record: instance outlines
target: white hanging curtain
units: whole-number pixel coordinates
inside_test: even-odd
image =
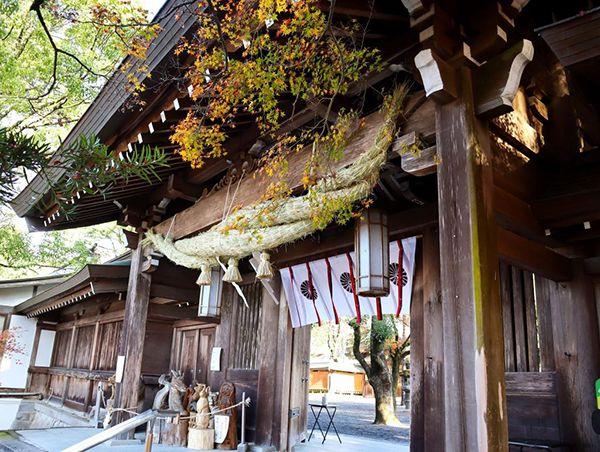
[[[355,257],[353,252],[283,268],[280,272],[289,309],[293,328],[311,324],[330,322],[337,323],[344,318],[361,318],[366,315],[375,315],[379,317],[384,314],[400,315],[409,313],[413,282],[416,244],[416,237],[390,242],[390,264],[389,268],[390,284],[390,295],[379,299],[355,296],[355,287],[353,281],[355,274]],[[397,265],[400,258],[403,266]],[[402,291],[398,290],[400,280]]]

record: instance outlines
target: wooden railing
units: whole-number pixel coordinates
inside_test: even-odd
[[[79,452],[88,450],[118,436],[126,433],[142,425],[147,424],[147,430],[145,442],[145,451],[150,452],[152,448],[153,435],[152,433],[155,419],[159,416],[164,417],[173,417],[178,415],[178,412],[168,411],[160,411],[151,409],[143,412],[112,427],[102,431],[78,443],[63,450],[63,452]]]

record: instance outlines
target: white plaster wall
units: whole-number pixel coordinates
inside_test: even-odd
[[[41,330],[39,339],[37,352],[35,360],[35,366],[46,367],[50,367],[53,349],[56,332],[49,330]]]
[[[17,342],[24,353],[15,354],[11,357],[3,356],[0,365],[0,387],[24,389],[26,387],[28,370],[30,362],[35,334],[37,319],[29,319],[25,316],[17,315],[12,315],[9,330],[13,331],[17,336]]]

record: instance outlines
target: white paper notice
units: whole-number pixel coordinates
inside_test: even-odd
[[[215,437],[215,442],[220,445],[226,438],[229,426],[230,416],[224,415],[214,415]]]
[[[211,356],[210,369],[212,371],[220,371],[221,356],[222,348],[220,347],[213,347]]]
[[[125,356],[121,355],[120,354],[117,358],[116,369],[116,383],[121,383],[123,377],[125,360]]]

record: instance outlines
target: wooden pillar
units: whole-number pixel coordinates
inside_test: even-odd
[[[444,452],[444,386],[443,363],[443,337],[442,304],[440,281],[440,266],[439,233],[437,228],[429,228],[424,231],[422,241],[423,256],[422,260],[423,270],[423,339],[424,370],[423,377],[423,411],[425,421],[424,426],[424,447],[426,451]]]
[[[151,281],[151,274],[142,272],[142,264],[145,258],[141,242],[136,249],[132,252],[132,256],[123,324],[119,346],[118,356],[125,356],[124,369],[121,383],[117,385],[115,407],[130,409],[136,411],[139,403],[138,396],[140,391],[142,366]],[[115,415],[113,423],[117,423],[127,419],[132,416],[120,411]],[[134,432],[130,432],[123,437],[132,437]]]
[[[257,444],[268,446],[273,445],[273,439],[274,433],[273,422],[276,415],[274,407],[276,396],[277,377],[276,368],[277,364],[278,332],[279,310],[278,300],[274,300],[263,286],[263,301],[261,319],[261,331],[260,335],[261,341],[258,358],[258,399],[256,403],[256,436],[255,440]],[[278,275],[273,279],[280,279]]]
[[[439,225],[444,353],[445,409],[445,450],[458,451],[508,450],[508,433],[504,373],[504,357],[498,275],[498,263],[493,212],[493,178],[488,126],[474,115],[472,71],[464,66],[456,69],[456,82],[458,97],[445,104],[436,104],[437,148],[440,161],[438,173]]]
[[[410,452],[421,452],[426,450],[424,436],[426,422],[424,404],[424,369],[425,365],[424,346],[424,318],[423,287],[425,283],[423,276],[423,261],[421,257],[422,241],[418,240],[415,256],[415,270],[410,310],[410,330],[411,334],[410,343],[410,406],[411,412],[410,435]]]
[[[594,381],[600,377],[600,342],[593,284],[589,276],[585,274],[581,262],[576,262],[574,266],[574,279],[566,283],[558,283],[536,275],[536,293],[539,303],[546,303],[550,305],[554,345],[554,355],[562,435],[564,439],[575,451],[600,451],[600,436],[594,433],[591,423],[591,414],[596,405],[594,386]]]
[[[415,277],[411,307],[411,418],[410,447],[411,451],[444,451],[444,390],[443,367],[443,337],[439,245],[438,229],[432,227],[425,230],[418,246]]]
[[[273,433],[273,445],[281,451],[287,450],[289,431],[290,409],[290,391],[292,359],[292,343],[293,331],[288,311],[288,304],[283,287],[280,287],[279,308],[279,313],[277,335],[276,373],[277,377],[274,386],[275,396],[273,408],[274,414],[272,425]]]

